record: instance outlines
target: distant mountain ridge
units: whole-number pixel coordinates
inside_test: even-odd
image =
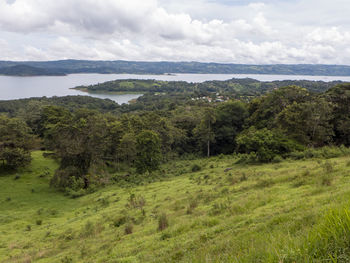
[[[19,64],[21,65],[15,65],[13,66],[0,68],[0,75],[15,76],[51,76],[66,75],[65,71],[64,70],[54,69],[50,69],[35,67],[23,64],[24,65]]]
[[[120,74],[124,73],[131,74],[155,74],[178,73],[209,74],[265,74],[288,75],[303,75],[336,76],[350,76],[350,66],[344,65],[299,64],[281,64],[261,65],[239,64],[210,63],[194,62],[148,62],[126,61],[119,60],[115,61],[68,60],[59,60],[57,61],[25,61],[21,62],[9,61],[0,61],[0,75],[21,76],[58,75],[81,73]]]

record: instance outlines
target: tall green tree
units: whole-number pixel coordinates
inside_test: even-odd
[[[280,88],[273,91],[252,101],[249,106],[249,112],[250,116],[247,120],[247,126],[254,126],[259,129],[265,128],[265,127],[270,129],[274,128],[275,123],[274,121],[276,117],[283,109],[289,105],[293,104],[294,102],[301,103],[310,100],[310,95],[308,91],[304,88],[296,86],[289,86]]]
[[[338,144],[343,144],[350,147],[350,87],[350,83],[345,83],[336,86],[328,90],[325,95],[327,101],[328,101],[333,105],[332,118],[331,122],[334,126],[334,141]]]
[[[0,165],[6,168],[15,169],[22,167],[30,163],[31,158],[29,150],[31,149],[32,143],[34,137],[31,133],[31,129],[27,126],[25,122],[19,119],[15,118],[9,118],[3,115],[0,115]]]
[[[51,134],[56,153],[61,159],[60,172],[55,174],[52,181],[52,184],[62,188],[68,187],[72,183],[71,180],[83,178],[84,182],[84,187],[87,188],[90,182],[86,176],[92,166],[100,163],[106,155],[108,144],[108,128],[106,120],[102,115],[92,111],[83,109],[78,111],[69,118],[62,120],[51,128]],[[66,173],[62,172],[66,169]]]
[[[136,147],[137,153],[135,165],[138,173],[151,172],[155,170],[159,167],[161,159],[161,145],[159,136],[155,132],[148,130],[144,130],[137,136],[136,141]]]
[[[324,98],[314,98],[311,102],[298,103],[294,102],[294,103],[286,107],[277,117],[276,121],[277,125],[285,134],[303,144],[311,146],[322,146],[331,142],[333,135],[333,127],[331,123],[332,113],[332,107]]]
[[[126,161],[130,166],[135,160],[137,151],[136,148],[137,140],[136,142],[136,137],[134,133],[125,133],[122,138],[121,137],[120,144],[119,153],[122,161]]]
[[[212,108],[208,107],[204,109],[204,113],[201,121],[199,125],[195,128],[194,133],[198,138],[200,142],[201,145],[205,144],[207,149],[207,157],[210,157],[210,147],[211,143],[215,142],[215,134],[213,129],[213,125],[216,121],[216,117],[215,110]]]
[[[221,104],[215,109],[216,117],[216,121],[213,125],[213,129],[215,134],[215,143],[212,148],[214,153],[222,153],[226,154],[233,153],[236,147],[235,143],[235,139],[238,133],[242,131],[244,122],[248,115],[247,106],[243,102],[237,101],[230,101]]]

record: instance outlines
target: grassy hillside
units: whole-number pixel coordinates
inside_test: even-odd
[[[349,214],[341,208],[347,205],[350,195],[350,157],[343,157],[326,160],[313,159],[262,165],[236,165],[234,157],[224,156],[198,160],[173,162],[161,167],[165,174],[173,174],[164,180],[133,187],[120,187],[113,185],[81,198],[71,199],[49,187],[49,179],[58,165],[52,160],[43,158],[42,152],[34,152],[32,166],[17,173],[0,176],[0,262],[292,262],[321,261],[325,256],[330,263],[329,250],[333,244],[338,256],[333,262],[346,262],[347,246],[350,220],[341,220]],[[192,172],[194,163],[201,167],[200,171]],[[334,226],[334,232],[326,225]],[[319,258],[312,261],[311,256]],[[329,212],[331,208],[336,212]]]

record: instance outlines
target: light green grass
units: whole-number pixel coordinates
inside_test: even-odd
[[[192,162],[182,161],[167,164],[162,169],[166,171],[179,169],[179,175],[161,182],[157,182],[131,188],[121,188],[115,185],[109,186],[95,193],[76,199],[71,199],[49,187],[49,179],[58,165],[52,160],[43,158],[41,152],[34,152],[31,166],[18,173],[20,179],[14,180],[16,174],[0,176],[0,262],[290,262],[291,255],[298,254],[314,225],[319,223],[328,209],[348,203],[350,195],[350,178],[349,157],[330,159],[333,170],[327,170],[323,160],[287,161],[278,164],[256,165],[234,165],[235,159],[228,157],[203,159]],[[166,213],[170,226],[162,231],[158,231],[158,215]],[[135,195],[135,200],[146,200],[143,207],[133,207],[129,200],[131,195]],[[203,169],[195,173],[191,172],[191,163],[198,163]],[[125,234],[125,226],[133,224],[133,234]],[[51,174],[45,177],[40,177],[45,169]],[[224,173],[225,168],[233,169]]]

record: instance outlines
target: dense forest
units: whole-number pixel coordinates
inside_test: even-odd
[[[138,81],[134,80],[110,82],[87,88],[92,89],[101,87],[110,90],[125,91],[150,91],[147,95],[140,98],[134,103],[121,106],[109,100],[103,100],[87,97],[38,98],[0,102],[1,122],[1,148],[0,157],[3,168],[15,168],[28,164],[30,147],[39,147],[53,152],[60,161],[60,167],[53,178],[51,184],[61,189],[74,188],[75,190],[88,189],[90,185],[100,184],[111,170],[129,166],[140,174],[157,170],[160,164],[171,160],[193,156],[207,156],[223,154],[238,154],[243,162],[270,162],[293,156],[309,147],[320,147],[329,145],[350,146],[350,125],[349,112],[350,84],[324,83],[318,86],[318,82],[298,82],[309,89],[294,85],[279,87],[287,82],[261,83],[250,79],[221,82],[207,82],[200,84],[191,84],[183,82]],[[242,83],[246,83],[252,89],[242,89]],[[207,99],[213,95],[223,99],[215,100]],[[157,93],[166,90],[163,95]],[[31,141],[33,145],[27,145]]]
[[[115,73],[120,74],[124,73],[135,74],[155,74],[178,73],[215,74],[269,74],[292,75],[307,75],[330,76],[350,76],[350,67],[343,65],[323,65],[301,64],[292,65],[286,64],[264,65],[236,64],[211,63],[189,62],[157,62],[117,61],[100,61],[78,60],[61,60],[59,61],[44,61],[40,62],[36,61],[17,62],[13,61],[0,61],[0,74],[5,75],[23,76],[36,75],[56,75],[80,73],[97,73],[108,74]]]

